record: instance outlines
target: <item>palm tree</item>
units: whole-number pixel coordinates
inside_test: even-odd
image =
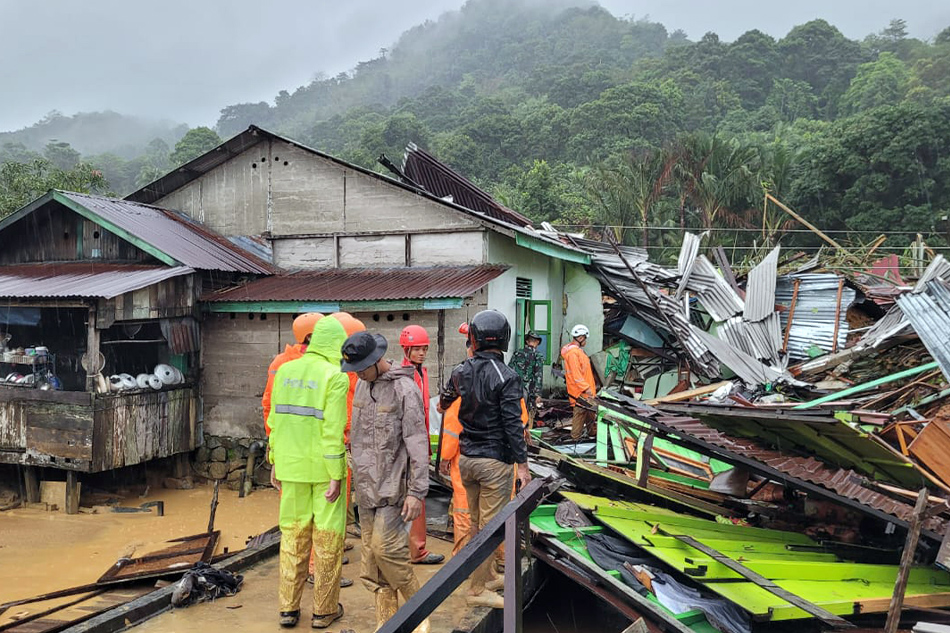
[[[593,200],[595,208],[599,211],[604,224],[615,226],[615,239],[624,244],[628,227],[639,224],[642,230],[641,243],[645,249],[650,243],[649,234],[654,208],[672,177],[675,156],[669,151],[652,149],[626,155],[617,165],[600,165],[591,172],[587,185],[587,189]]]
[[[718,135],[699,133],[682,137],[679,142],[677,176],[681,183],[683,194],[701,214],[705,228],[711,228],[719,222],[732,226],[753,226],[744,216],[749,206],[749,201],[755,197],[759,188],[756,177],[759,155],[755,147],[741,144],[735,139],[726,139]]]

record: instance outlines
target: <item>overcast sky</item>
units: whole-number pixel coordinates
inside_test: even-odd
[[[405,29],[463,5],[463,0],[351,0],[342,3],[311,0],[166,0],[148,3],[132,0],[0,0],[0,131],[16,129],[34,123],[53,108],[66,113],[109,109],[126,114],[163,118],[195,125],[214,125],[221,107],[240,102],[271,101],[278,90],[295,88],[310,81],[317,72],[336,74],[390,46]],[[805,0],[786,2],[756,0],[599,0],[615,15],[649,17],[673,30],[680,27],[694,40],[710,29],[729,41],[748,29],[757,28],[780,37],[794,25],[819,17],[826,18],[853,39],[881,29],[894,17],[906,18],[912,36],[929,38],[950,24],[950,2],[939,0]]]

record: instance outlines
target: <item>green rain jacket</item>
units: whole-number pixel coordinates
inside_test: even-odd
[[[310,344],[302,358],[282,364],[275,377],[268,421],[272,431],[269,440],[271,461],[276,469],[276,478],[280,481],[303,483],[320,483],[347,478],[344,440],[344,430],[347,420],[347,395],[349,388],[348,375],[340,371],[341,347],[347,337],[343,326],[333,317],[325,317],[316,324]]]

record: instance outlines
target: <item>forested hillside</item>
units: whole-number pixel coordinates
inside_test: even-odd
[[[859,41],[847,39],[832,25],[818,19],[796,27],[779,39],[754,30],[726,43],[711,32],[694,42],[653,22],[616,17],[598,6],[519,0],[470,0],[462,9],[407,31],[393,46],[345,73],[277,94],[274,102],[224,106],[215,131],[224,139],[254,123],[376,170],[380,153],[398,162],[407,141],[423,146],[518,210],[539,221],[588,226],[613,225],[626,242],[659,246],[677,241],[675,228],[717,228],[720,242],[748,241],[792,227],[776,206],[762,210],[766,190],[822,228],[854,242],[871,242],[879,232],[890,232],[889,245],[907,244],[919,230],[931,244],[943,244],[950,207],[950,28],[928,43],[908,38],[903,21],[882,15],[882,31]],[[101,168],[112,189],[124,193],[175,162],[170,147],[152,143],[149,170],[127,168],[129,161],[88,157],[84,160]],[[215,140],[204,133],[192,149]]]

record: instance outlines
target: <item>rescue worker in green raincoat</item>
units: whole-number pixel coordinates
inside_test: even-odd
[[[291,628],[299,621],[300,603],[307,578],[311,547],[315,554],[313,628],[325,628],[344,614],[339,599],[346,514],[345,502],[339,499],[347,468],[344,444],[344,430],[347,420],[348,376],[340,371],[341,347],[346,338],[344,327],[333,317],[324,317],[314,327],[310,344],[302,358],[286,363],[279,368],[275,378],[268,421],[271,428],[269,456],[281,491],[279,525],[281,532],[279,598],[279,624]]]

